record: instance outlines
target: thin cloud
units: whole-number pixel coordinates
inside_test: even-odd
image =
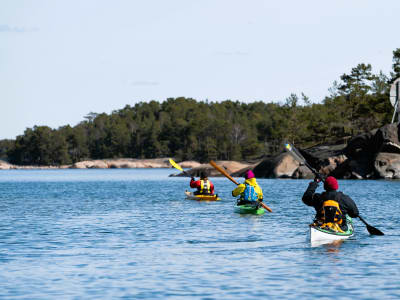
[[[29,28],[25,27],[11,26],[4,24],[0,24],[0,32],[6,32],[17,33],[21,33],[34,32],[40,30],[37,28]]]

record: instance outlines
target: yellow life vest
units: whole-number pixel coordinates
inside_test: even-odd
[[[210,181],[206,180],[200,180],[200,184],[201,184],[199,192],[201,194],[211,194],[211,186]]]
[[[342,224],[343,220],[343,215],[341,210],[340,209],[338,201],[334,200],[325,200],[323,203],[321,213],[321,220],[325,223],[333,223]]]
[[[334,200],[325,200],[323,203],[321,211],[321,217],[322,225],[320,225],[321,228],[330,229],[337,232],[344,232],[341,228],[340,226],[343,222],[343,215],[341,210],[340,209],[338,201]]]

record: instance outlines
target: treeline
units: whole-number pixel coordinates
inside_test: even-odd
[[[350,74],[343,74],[338,82],[334,82],[329,95],[319,104],[314,104],[304,95],[291,94],[283,103],[272,103],[256,102],[248,104],[229,100],[221,102],[196,101],[190,98],[171,98],[161,103],[153,101],[147,103],[143,102],[114,111],[110,115],[91,113],[85,117],[84,121],[73,127],[68,125],[55,129],[44,126],[36,126],[28,129],[14,140],[0,140],[0,157],[18,165],[55,165],[68,164],[88,159],[117,158],[125,157],[140,158],[174,157],[180,160],[195,160],[199,161],[220,160],[249,160],[282,152],[282,141],[288,140],[302,146],[306,146],[350,137],[390,123],[393,111],[389,98],[390,83],[400,75],[400,48],[393,52],[393,72],[388,76],[382,73],[374,74],[370,64],[360,64],[351,70]]]

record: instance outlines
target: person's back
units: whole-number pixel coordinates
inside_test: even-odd
[[[194,177],[191,178],[190,185],[191,188],[195,188],[198,190],[194,192],[194,194],[199,195],[214,195],[214,186],[212,182],[208,179],[208,175],[206,171],[202,171],[200,174],[200,179],[196,181]]]
[[[240,196],[238,200],[238,205],[247,204],[252,204],[256,205],[263,200],[263,193],[261,188],[258,184],[255,177],[253,172],[249,169],[245,174],[245,181],[243,184],[239,184],[232,192],[232,197],[236,197]]]
[[[303,203],[314,208],[316,211],[315,222],[322,226],[326,226],[339,231],[347,229],[346,214],[353,218],[358,217],[359,211],[354,201],[348,196],[343,193],[338,191],[338,182],[334,177],[330,176],[325,179],[324,186],[325,191],[322,193],[314,193],[318,186],[319,179],[317,178],[312,182],[309,185],[302,198]]]

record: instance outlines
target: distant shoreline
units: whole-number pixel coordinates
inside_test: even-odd
[[[173,168],[169,162],[169,158],[143,159],[121,158],[119,159],[112,159],[90,160],[83,161],[68,165],[53,166],[17,165],[11,164],[7,162],[0,160],[0,170],[35,170],[58,169],[115,169],[124,168],[128,169],[141,168]],[[179,163],[182,168],[194,168],[202,165],[198,162],[194,161],[184,161]]]

